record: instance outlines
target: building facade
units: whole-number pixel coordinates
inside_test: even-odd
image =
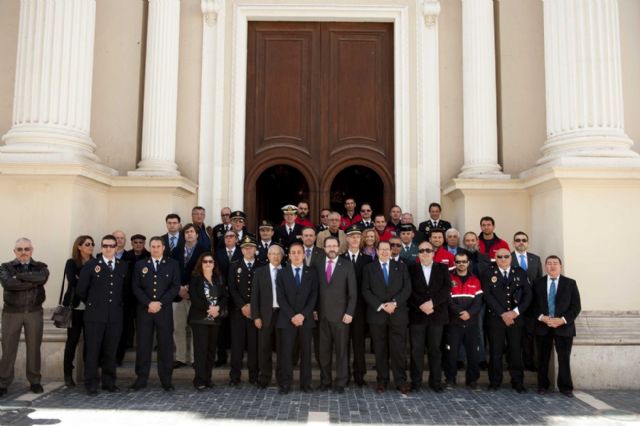
[[[330,1],[202,0],[7,0],[0,3],[0,186],[5,203],[0,215],[1,253],[10,258],[13,241],[24,234],[34,240],[36,258],[51,265],[47,306],[54,307],[65,260],[75,235],[88,234],[98,237],[115,229],[152,236],[164,232],[164,215],[175,211],[188,219],[191,207],[199,203],[207,209],[207,224],[215,225],[221,206],[248,210],[251,227],[284,198],[309,198],[313,212],[324,206],[338,206],[346,193],[358,193],[386,212],[394,202],[424,221],[430,201],[442,202],[445,217],[461,231],[478,230],[481,215],[496,218],[498,234],[509,241],[517,229],[529,233],[533,253],[561,255],[567,274],[579,282],[583,308],[573,355],[575,383],[579,387],[633,387],[640,378],[640,283],[634,270],[633,236],[640,235],[640,148],[640,79],[640,3],[635,0],[361,0]],[[53,374],[62,367],[60,337],[51,331],[45,369]]]

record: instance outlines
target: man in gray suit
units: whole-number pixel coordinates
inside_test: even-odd
[[[512,253],[511,264],[514,267],[519,266],[526,271],[530,283],[532,284],[543,275],[541,260],[538,255],[528,252],[528,245],[529,237],[524,231],[519,231],[514,234],[513,240],[515,249]],[[522,341],[522,349],[523,361],[525,369],[531,371],[537,371],[535,363],[536,358],[534,345],[535,339],[535,331],[536,319],[533,313],[534,309],[533,304],[524,314],[524,329]]]
[[[343,393],[348,380],[348,358],[349,324],[353,321],[357,300],[357,283],[353,264],[338,257],[339,241],[336,237],[330,236],[324,240],[325,257],[317,262],[316,270],[318,274],[319,292],[318,305],[321,381],[320,390],[329,390],[332,383],[332,359],[335,346],[336,362],[336,377],[334,391],[338,393]]]

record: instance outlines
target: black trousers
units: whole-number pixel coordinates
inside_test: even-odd
[[[217,341],[220,329],[220,325],[216,324],[191,324],[193,340],[193,352],[195,376],[192,383],[197,387],[211,385],[212,373],[215,361]]]
[[[121,338],[118,346],[116,359],[120,365],[123,361],[126,350],[133,347],[135,331],[135,315],[137,308],[137,304],[135,300],[131,301],[126,301],[123,310],[123,328]]]
[[[491,316],[487,318],[487,325],[490,351],[489,370],[489,379],[490,385],[498,386],[502,384],[503,376],[502,358],[505,347],[505,340],[507,345],[507,361],[512,385],[522,385],[524,376],[521,350],[523,329],[523,322],[521,318],[517,318],[514,324],[508,327],[504,323],[500,317]]]
[[[406,382],[406,359],[405,355],[407,326],[394,324],[369,324],[371,336],[374,348],[377,374],[377,382],[386,386],[389,382],[389,357],[391,361],[391,368],[396,386],[404,385]]]
[[[319,324],[320,360],[321,380],[321,385],[332,386],[332,360],[335,347],[336,363],[336,379],[334,383],[336,387],[345,387],[349,377],[348,372],[349,358],[348,360],[349,325],[341,322],[331,322],[326,319],[320,319]]]
[[[71,327],[67,329],[67,339],[65,343],[63,363],[63,367],[64,375],[67,376],[72,375],[74,367],[74,361],[76,352],[84,327],[84,310],[72,309],[72,318]],[[86,360],[86,343],[83,350],[83,360]]]
[[[156,335],[158,344],[157,357],[157,363],[158,375],[163,386],[171,385],[173,368],[174,354],[174,348],[173,333],[174,329],[172,308],[170,304],[166,307],[163,307],[158,313],[152,314],[148,313],[144,307],[139,307],[137,313],[137,334],[136,363],[135,369],[137,377],[136,383],[145,386],[149,377],[154,340],[154,331]]]
[[[414,386],[420,386],[422,383],[424,368],[424,354],[426,346],[429,365],[429,386],[434,387],[441,386],[442,378],[442,354],[441,347],[444,325],[410,324],[410,331],[411,353],[411,379]]]
[[[249,380],[252,384],[258,380],[258,330],[255,326],[253,320],[247,318],[238,310],[232,310],[230,314],[231,340],[231,359],[229,376],[231,380],[240,380],[241,376],[242,363],[244,354],[245,347],[247,350],[247,365],[249,373]]]
[[[536,365],[535,338],[535,325],[536,319],[528,316],[524,316],[524,325],[522,341],[522,350],[523,362],[526,367],[533,367]]]
[[[457,363],[460,346],[464,347],[464,351],[466,354],[467,367],[466,368],[465,383],[468,384],[478,381],[480,375],[479,362],[479,323],[464,325],[455,325],[451,324],[447,326],[446,338],[447,342],[448,350],[447,362],[445,372],[446,376],[449,381],[455,381],[457,374]]]
[[[350,344],[348,347],[348,359],[351,358],[351,353],[353,353],[353,361],[349,375],[353,374],[353,377],[355,381],[363,380],[366,373],[365,348],[366,325],[364,308],[361,313],[357,308],[356,312],[350,325]]]
[[[226,363],[228,358],[228,351],[230,347],[230,322],[229,317],[225,317],[221,319],[220,331],[218,336],[217,353],[217,360],[222,363]]]
[[[97,390],[98,384],[100,380],[98,376],[98,368],[101,367],[101,376],[102,386],[108,387],[115,386],[116,378],[116,352],[122,329],[122,321],[112,323],[85,322],[85,343],[86,349],[85,372],[85,387],[90,390]]]
[[[280,365],[281,371],[280,377],[278,378],[279,384],[282,388],[290,389],[293,381],[293,351],[294,343],[298,342],[300,353],[300,387],[311,387],[311,347],[313,328],[309,327],[288,327],[280,329],[281,339],[280,351],[277,356],[281,361]]]
[[[536,336],[536,340],[538,348],[538,388],[548,389],[550,387],[549,372],[549,364],[554,344],[558,358],[558,371],[557,386],[560,391],[572,391],[573,389],[570,366],[570,360],[573,338],[574,337],[558,336],[551,331],[547,335],[541,336]]]
[[[279,308],[273,312],[270,323],[266,325],[263,322],[263,327],[258,330],[258,367],[259,371],[258,378],[258,383],[268,387],[271,380],[273,368],[273,363],[272,359],[273,353],[273,343],[275,339],[276,348],[280,348],[280,330],[275,327],[279,316]],[[280,358],[278,356],[276,366],[276,378],[280,378]],[[276,353],[280,353],[279,349]]]

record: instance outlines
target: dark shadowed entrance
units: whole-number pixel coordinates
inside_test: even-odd
[[[304,176],[294,167],[287,165],[276,165],[266,169],[265,171],[261,173],[256,182],[256,211],[258,220],[267,219],[273,221],[277,226],[282,220],[282,216],[281,207],[287,204],[297,204],[298,201],[309,197],[309,186]],[[250,224],[252,232],[256,225],[256,223]]]
[[[331,185],[330,194],[330,208],[343,214],[344,212],[344,202],[346,198],[353,198],[356,200],[358,212],[362,202],[368,202],[371,206],[374,214],[384,212],[384,185],[378,174],[373,170],[364,166],[350,166],[341,171],[334,179]]]

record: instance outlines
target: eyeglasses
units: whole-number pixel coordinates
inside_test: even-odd
[[[458,264],[466,264],[470,262],[467,260],[455,260],[455,263]]]
[[[328,218],[328,215],[320,215],[321,218]]]
[[[30,252],[32,251],[32,247],[16,247],[15,250],[17,252]]]
[[[514,239],[514,242],[519,242],[517,243],[525,242],[525,243],[529,240],[525,239]]]
[[[511,257],[510,255],[496,255],[496,258],[501,259],[507,259]]]
[[[373,210],[369,209],[361,209],[361,212],[370,212]]]
[[[391,247],[393,248],[402,247],[402,245],[397,243],[391,243],[390,246]]]
[[[418,252],[421,253],[433,253],[434,251],[433,249],[425,248],[421,249],[419,249]]]
[[[93,242],[86,242],[82,244],[83,246],[87,247],[91,247],[95,246],[95,243]]]
[[[212,264],[215,262],[212,260],[203,260],[202,263],[205,264]]]
[[[115,244],[102,244],[101,248],[116,248],[117,245]]]

